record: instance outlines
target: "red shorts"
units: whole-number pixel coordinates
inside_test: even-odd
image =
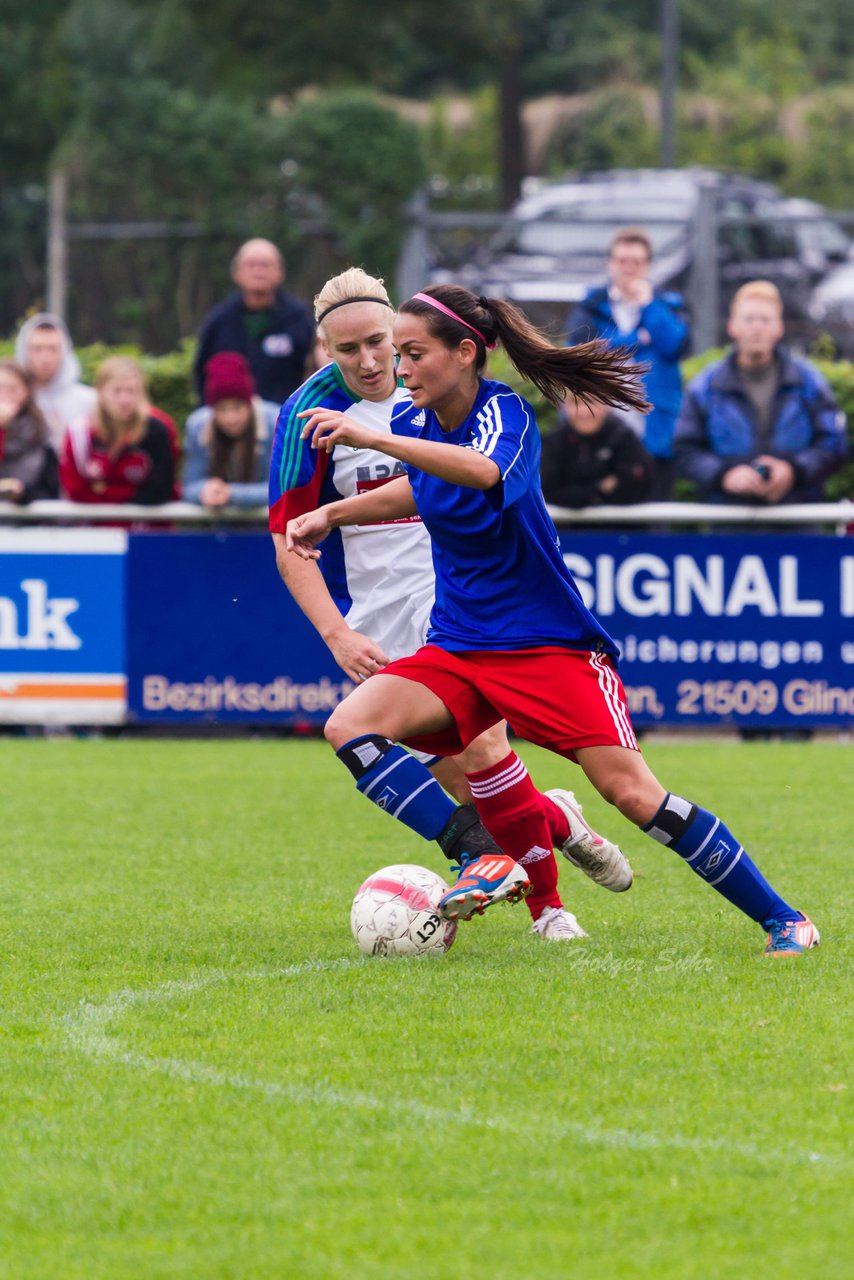
[[[394,661],[382,669],[382,674],[396,675],[424,685],[439,697],[453,718],[456,727],[437,733],[405,738],[406,745],[434,755],[455,756],[489,727],[505,719],[518,736],[573,760],[575,750],[592,746],[613,745],[639,750],[627,709],[623,685],[608,655],[554,646],[512,651],[449,652],[429,644],[413,655]]]

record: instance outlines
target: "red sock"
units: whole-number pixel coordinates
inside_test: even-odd
[[[550,830],[553,847],[561,847],[569,837],[569,823],[567,817],[551,798],[545,795],[540,795],[541,801]]]
[[[534,888],[525,901],[535,921],[546,907],[562,907],[558,889],[558,869],[552,846],[552,834],[543,796],[535,788],[523,763],[512,750],[501,762],[487,769],[467,774],[476,808],[483,823],[503,852],[523,866]],[[560,817],[559,810],[550,802]]]

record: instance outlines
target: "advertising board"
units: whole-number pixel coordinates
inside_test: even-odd
[[[0,529],[0,722],[19,724],[114,724],[123,722],[126,714],[125,563],[128,535],[119,529]]]
[[[807,535],[611,535],[561,534],[561,549],[584,599],[618,643],[622,654],[620,670],[636,725],[731,723],[747,727],[814,727],[851,724],[854,713],[854,546],[847,539]]]
[[[621,646],[620,669],[637,726],[730,724],[747,727],[850,727],[854,710],[854,547],[846,538],[803,535],[598,534],[563,533],[560,547],[586,601]],[[128,664],[130,717],[141,722],[320,725],[351,686],[279,580],[269,537],[265,533],[145,534],[130,537],[128,552]]]

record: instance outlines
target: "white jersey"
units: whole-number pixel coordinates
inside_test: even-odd
[[[423,645],[436,589],[430,538],[419,516],[337,529],[324,542],[320,565],[330,592],[350,627],[372,638],[392,660],[411,653]],[[285,402],[279,414],[271,464],[270,487],[270,529],[283,533],[288,521],[325,503],[365,492],[407,473],[403,464],[378,451],[337,444],[331,455],[315,450],[299,438],[304,422],[296,416],[304,409],[321,406],[337,410],[381,434],[391,434],[390,419],[394,406],[407,395],[401,388],[381,403],[354,399],[334,363],[317,372]]]

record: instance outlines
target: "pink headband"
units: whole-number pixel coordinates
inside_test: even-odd
[[[495,350],[496,342],[489,343],[482,332],[464,320],[452,310],[432,296],[420,292],[413,295],[412,300],[418,300],[428,304],[440,311],[460,324],[468,328],[480,338],[488,350]]]

